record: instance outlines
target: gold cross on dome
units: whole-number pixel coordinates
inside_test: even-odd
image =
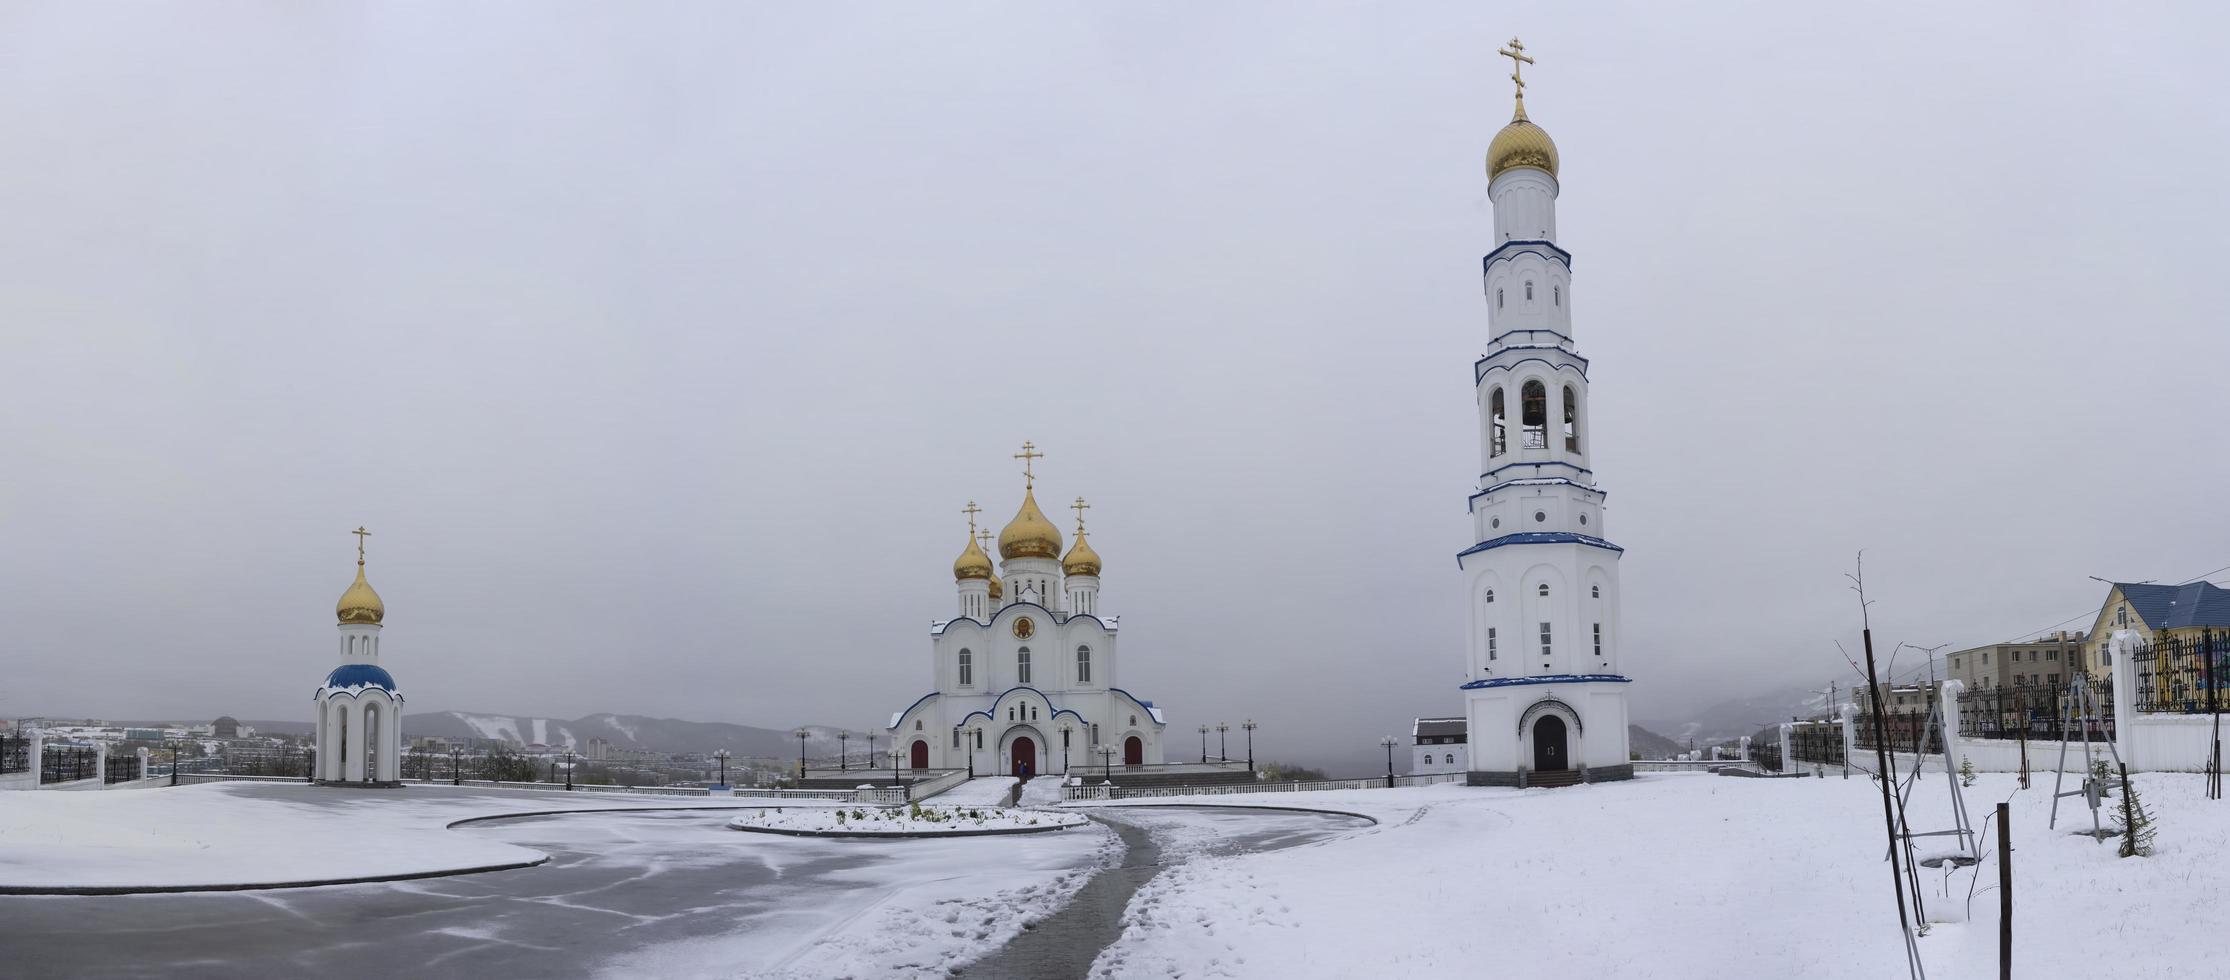
[[[1035,459],[1044,457],[1044,453],[1035,451],[1034,444],[1026,439],[1022,446],[1022,452],[1015,454],[1013,458],[1024,460],[1026,483],[1026,489],[1034,488],[1034,479],[1033,464]]]
[[[976,533],[976,524],[975,515],[981,512],[981,508],[971,499],[962,511],[967,516],[970,526],[970,537],[974,537]]]
[[[372,533],[360,526],[350,533],[354,534],[359,537],[359,565],[363,564],[365,557],[365,538]]]
[[[1535,58],[1524,54],[1524,44],[1513,36],[1508,46],[1497,53],[1501,56],[1511,58],[1513,62],[1513,73],[1510,77],[1516,86],[1517,96],[1522,102],[1524,84],[1522,78],[1522,67],[1527,64],[1534,64]]]
[[[1081,536],[1084,531],[1084,511],[1091,506],[1079,495],[1069,507],[1078,513],[1078,532]]]

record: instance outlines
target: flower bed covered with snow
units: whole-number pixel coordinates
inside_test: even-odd
[[[912,805],[906,807],[766,808],[742,814],[730,820],[727,826],[734,830],[801,836],[873,838],[945,837],[1050,832],[1087,824],[1088,818],[1075,814],[989,807]]]

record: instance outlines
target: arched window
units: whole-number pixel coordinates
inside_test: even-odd
[[[1600,585],[1593,585],[1591,588],[1592,597],[1599,599],[1601,596],[1601,592]]]
[[[972,661],[972,652],[964,648],[958,652],[957,660],[958,666],[958,682],[960,686],[971,686],[973,680]]]
[[[1080,645],[1076,652],[1076,679],[1079,684],[1086,684],[1091,682],[1091,652],[1088,645]]]
[[[1445,755],[1445,763],[1449,764],[1453,764],[1454,760],[1452,753]]]
[[[1541,597],[1548,597],[1550,594],[1550,586],[1544,582],[1538,586],[1538,595]]]
[[[1545,386],[1538,380],[1525,382],[1521,394],[1521,421],[1524,432],[1524,448],[1546,448],[1546,419],[1547,415]]]
[[[1031,684],[1031,653],[1028,647],[1021,647],[1017,653],[1017,682],[1021,684]]]
[[[1490,456],[1499,456],[1505,453],[1507,448],[1505,393],[1501,387],[1497,386],[1490,393],[1490,416],[1489,420],[1491,444]]]
[[[1530,303],[1534,298],[1534,283],[1529,280],[1524,283],[1525,299]]]
[[[1561,307],[1561,285],[1554,285],[1552,288],[1552,295],[1555,306]]]
[[[1131,715],[1130,718],[1129,723],[1131,727],[1137,727],[1137,715]]]
[[[1580,446],[1576,423],[1577,409],[1577,398],[1575,389],[1569,385],[1563,387],[1563,427],[1566,451],[1577,452]]]
[[[1485,603],[1490,604],[1495,601],[1494,591],[1490,588],[1485,591],[1484,598]]]
[[[1487,630],[1487,644],[1488,660],[1493,661],[1498,659],[1498,650],[1497,629],[1490,626]]]
[[[923,731],[923,722],[921,719],[917,719],[915,725],[915,731]]]
[[[1504,307],[1504,290],[1498,287],[1496,290],[1496,305],[1498,309]]]

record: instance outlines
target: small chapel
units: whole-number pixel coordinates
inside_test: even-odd
[[[391,674],[378,663],[385,604],[366,579],[364,540],[371,533],[360,526],[356,531],[359,554],[355,579],[338,600],[339,661],[315,692],[315,775],[321,785],[400,787],[402,697]]]
[[[1456,557],[1467,582],[1470,630],[1464,699],[1470,785],[1551,785],[1631,777],[1627,697],[1630,679],[1621,672],[1618,568],[1623,549],[1604,538],[1605,494],[1593,470],[1588,359],[1578,353],[1573,329],[1572,254],[1557,244],[1555,203],[1560,191],[1558,150],[1546,131],[1527,117],[1522,69],[1534,61],[1515,38],[1500,54],[1512,59],[1516,98],[1512,120],[1491,140],[1485,165],[1493,214],[1493,244],[1482,260],[1490,340],[1473,367],[1482,474],[1468,501],[1475,542]]]
[[[1034,461],[1044,455],[1027,441],[1015,458],[1022,460],[1026,490],[1017,513],[996,535],[997,569],[987,549],[993,538],[975,524],[980,508],[971,500],[963,510],[969,521],[968,540],[952,567],[956,593],[955,617],[931,624],[931,691],[892,717],[888,733],[913,770],[967,768],[981,775],[1065,775],[1073,768],[1156,765],[1163,761],[1164,716],[1160,709],[1120,687],[1117,618],[1101,611],[1102,560],[1086,538],[1083,497],[1069,506],[1077,513],[1074,542],[1064,551],[1061,531],[1043,513],[1034,497]]]

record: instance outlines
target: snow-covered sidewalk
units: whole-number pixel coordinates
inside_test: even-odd
[[[1904,975],[1886,865],[1879,792],[1865,779],[1754,780],[1696,774],[1652,774],[1629,782],[1550,790],[1431,787],[1166,800],[1171,804],[1316,806],[1376,816],[1380,826],[1324,843],[1257,855],[1205,858],[1169,870],[1140,891],[1126,913],[1127,931],[1095,964],[1094,977],[1356,977],[1878,978]],[[2047,969],[2073,976],[2214,977],[2221,966],[2190,943],[2230,928],[2230,878],[2218,866],[2230,849],[2230,804],[2203,800],[2198,775],[2143,773],[2136,782],[2161,822],[2157,854],[2149,859],[2117,859],[2113,847],[2069,833],[2089,826],[2089,812],[2064,800],[2059,830],[2046,830],[2050,777],[2017,794],[2011,775],[1986,775],[1966,796],[1977,822],[2011,796],[2015,852],[2017,975]],[[1970,872],[1928,874],[1922,883],[1932,925],[1920,948],[1935,979],[1996,977],[1996,863],[1992,856],[1969,909]],[[1911,816],[1924,830],[1950,824],[1948,793],[1939,775],[1917,789]]]
[[[496,814],[572,810],[775,805],[798,806],[799,802],[679,798],[417,786],[393,790],[339,789],[292,783],[226,782],[124,793],[17,792],[0,794],[0,888],[170,888],[263,885],[406,876],[521,865],[544,860],[543,852],[446,829],[455,820]]]
[[[962,783],[931,799],[937,805],[990,806],[1005,805],[1007,794],[1018,781],[1016,776],[979,776]]]

